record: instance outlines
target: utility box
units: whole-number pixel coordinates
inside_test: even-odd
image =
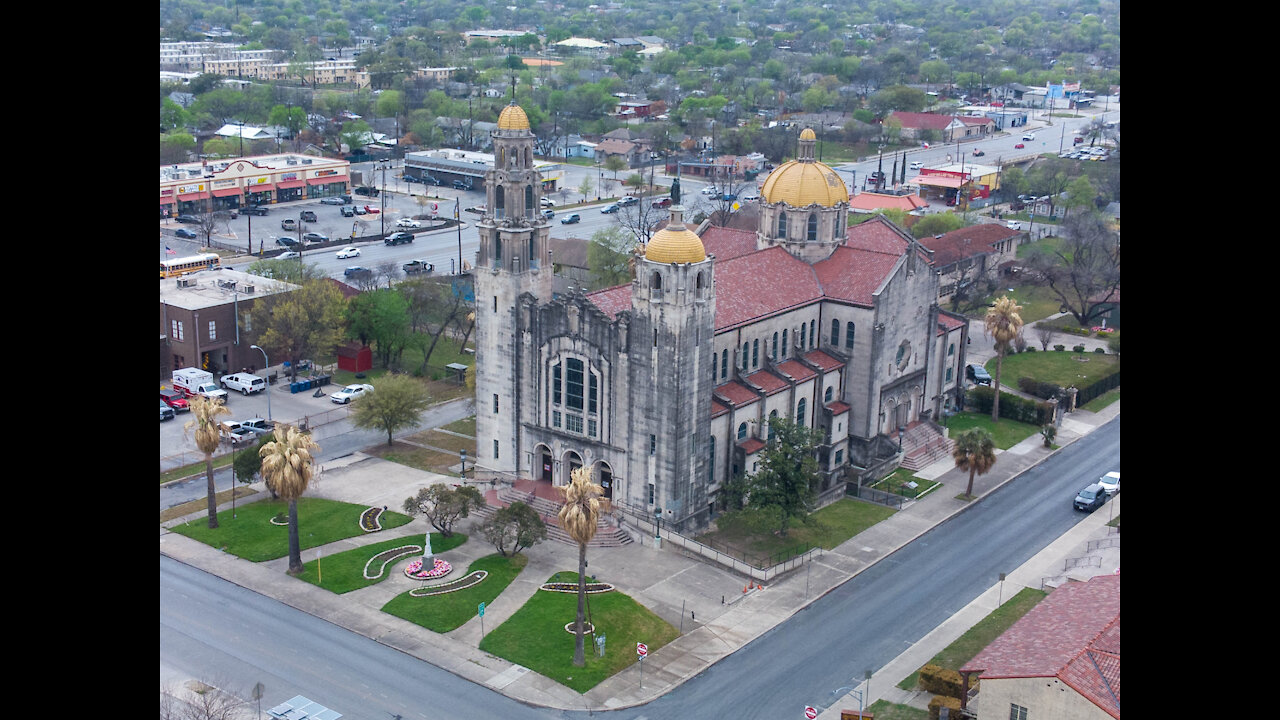
[[[371,349],[367,346],[363,346],[357,343],[350,343],[337,349],[339,369],[354,372],[363,372],[372,369],[372,356]]]

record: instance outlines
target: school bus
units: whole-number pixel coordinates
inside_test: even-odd
[[[192,256],[160,261],[160,278],[177,277],[189,273],[207,269],[220,269],[220,256],[212,252]]]

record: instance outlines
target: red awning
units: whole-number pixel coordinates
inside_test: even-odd
[[[192,201],[207,198],[207,193],[189,193],[187,194],[181,194],[176,197],[180,201]]]
[[[159,203],[161,206],[170,205],[174,202],[172,198],[162,198]]]
[[[314,178],[307,180],[307,184],[312,185],[330,184],[339,182],[344,183],[348,182],[348,176],[332,176],[334,177]]]
[[[300,188],[305,185],[305,180],[294,180],[293,181],[279,182],[275,184],[278,189],[285,189]]]
[[[231,197],[238,196],[242,193],[239,188],[227,188],[229,189],[215,190],[213,192],[214,197]]]

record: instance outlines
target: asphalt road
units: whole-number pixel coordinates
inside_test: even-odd
[[[1120,463],[1118,417],[983,499],[977,505],[935,529],[828,594],[803,611],[662,698],[641,707],[609,712],[608,716],[640,720],[683,719],[708,710],[722,717],[771,719],[795,716],[805,704],[826,707],[838,688],[856,685],[866,671],[880,668],[996,582],[999,573],[1013,570],[1082,518],[1070,505],[1076,491]],[[160,655],[162,675],[221,679],[220,686],[233,690],[264,682],[267,707],[300,693],[354,718],[418,717],[427,718],[499,718],[580,717],[587,713],[530,708],[415,659],[162,556],[160,563]]]

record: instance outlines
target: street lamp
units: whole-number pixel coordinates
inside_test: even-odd
[[[467,453],[465,447],[464,449],[460,449],[459,453],[461,462],[461,474],[464,481],[466,477],[466,465],[465,467]]]
[[[655,525],[655,548],[661,548],[660,526],[662,511],[660,507],[656,507],[654,511]]]
[[[898,453],[902,452],[903,437],[904,433],[904,427],[899,425],[898,430]]]
[[[269,369],[269,362],[266,351],[258,345],[251,345],[251,349],[257,349],[263,354],[264,360],[264,371]],[[265,391],[267,396],[268,406],[268,421],[272,420],[270,397],[270,390],[269,383]]]

